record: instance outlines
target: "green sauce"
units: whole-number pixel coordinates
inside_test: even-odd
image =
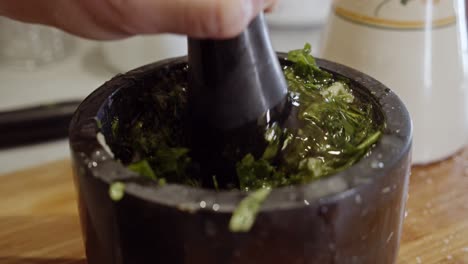
[[[365,155],[381,136],[382,125],[375,121],[374,111],[371,104],[362,102],[348,86],[347,81],[336,77],[318,67],[314,59],[310,54],[310,46],[306,45],[304,49],[289,52],[288,59],[292,64],[284,68],[284,73],[289,85],[289,99],[293,106],[293,121],[290,125],[283,127],[276,123],[269,124],[262,128],[266,146],[260,154],[248,153],[238,159],[235,168],[238,179],[238,189],[245,191],[274,188],[305,183],[331,175],[350,167]],[[149,109],[136,118],[131,124],[120,124],[116,118],[112,126],[113,137],[119,139],[119,147],[127,149],[131,156],[128,168],[153,181],[157,184],[162,182],[179,183],[197,187],[203,187],[197,170],[198,166],[191,156],[188,139],[184,132],[184,120],[187,107],[186,84],[178,83],[169,92],[155,89],[152,93]],[[211,186],[218,190],[218,182],[223,175],[210,175],[208,179],[213,179]]]

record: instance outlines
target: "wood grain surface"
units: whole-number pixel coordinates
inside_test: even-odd
[[[80,230],[73,183],[69,161],[60,161],[36,168],[0,176],[0,264],[86,264]],[[468,149],[445,161],[428,166],[414,168],[411,176],[410,193],[398,264],[421,263],[445,263],[468,264]]]

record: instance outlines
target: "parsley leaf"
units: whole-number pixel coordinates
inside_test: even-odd
[[[255,222],[256,217],[263,203],[269,195],[271,193],[271,189],[260,189],[250,194],[240,202],[238,206],[235,210],[230,220],[229,226],[230,232],[249,232],[253,226]]]

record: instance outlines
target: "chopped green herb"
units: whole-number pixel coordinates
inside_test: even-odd
[[[216,191],[219,191],[219,185],[216,175],[213,175],[213,184]]]
[[[201,183],[198,179],[192,178],[188,178],[186,179],[182,182],[182,183],[189,186],[197,188],[201,187]]]
[[[158,185],[161,186],[165,186],[167,183],[166,179],[162,178],[158,180]]]
[[[137,162],[130,165],[128,167],[131,171],[135,172],[150,179],[155,180],[157,179],[157,177],[154,172],[147,160],[144,160]]]
[[[112,200],[117,202],[123,199],[125,192],[125,184],[121,182],[114,182],[116,183],[112,183],[109,189],[109,195]]]
[[[379,138],[381,137],[382,133],[381,131],[378,131],[369,137],[357,147],[357,149],[362,150],[366,150],[369,148],[378,141]]]
[[[100,119],[99,118],[95,118],[96,124],[98,129],[101,130],[102,130],[102,123]]]
[[[113,147],[121,151],[115,151],[117,157],[124,156],[123,163],[128,164],[130,169],[158,183],[163,179],[168,182],[179,183],[195,187],[209,187],[218,190],[222,184],[221,188],[235,188],[244,191],[252,191],[305,183],[340,172],[351,166],[361,159],[382,135],[383,122],[377,121],[373,104],[367,102],[350,88],[349,81],[319,68],[311,52],[311,46],[307,43],[303,49],[291,51],[288,55],[289,65],[284,68],[284,74],[289,86],[289,98],[292,103],[295,124],[290,126],[274,123],[270,123],[258,127],[259,135],[263,135],[263,141],[258,145],[265,148],[241,153],[238,146],[230,146],[221,154],[231,159],[235,171],[231,185],[223,183],[223,179],[212,175],[218,172],[205,175],[197,162],[191,159],[190,139],[185,128],[187,113],[187,93],[185,81],[180,82],[180,76],[186,76],[186,72],[180,73],[179,77],[164,79],[152,89],[139,97],[143,110],[130,121],[115,120],[112,124],[112,132],[118,141],[113,143]]]
[[[248,196],[241,201],[235,210],[230,220],[229,227],[230,231],[235,232],[249,232],[253,226],[255,222],[256,217],[263,203],[269,195],[271,193],[271,189],[260,189],[248,195]]]
[[[294,63],[292,67],[295,75],[295,77],[300,75],[301,79],[293,78],[303,82],[305,81],[309,83],[311,87],[321,87],[327,84],[333,77],[331,74],[319,68],[316,63],[315,59],[311,54],[311,45],[307,43],[303,49],[295,50],[288,53],[288,60]]]
[[[240,184],[240,189],[244,191],[249,191],[264,188],[273,188],[277,186],[281,186],[285,183],[283,181],[286,179],[282,173],[277,171],[268,161],[262,158],[256,161],[252,154],[247,154],[237,165],[237,174],[239,178]]]
[[[118,117],[115,117],[112,122],[111,127],[112,131],[112,135],[115,139],[119,133],[118,134],[119,126],[119,121]]]
[[[314,59],[310,54],[310,46],[306,45],[303,49],[290,52],[288,58],[295,64],[285,69],[285,75],[289,84],[291,100],[298,106],[298,114],[297,118],[301,124],[300,128],[294,128],[281,130],[276,125],[265,130],[265,139],[268,144],[262,157],[257,159],[251,154],[246,155],[237,165],[237,172],[240,184],[240,189],[247,191],[262,188],[272,188],[294,184],[304,183],[342,171],[357,162],[381,136],[381,127],[373,121],[372,104],[363,104],[357,100],[346,82],[338,81],[329,74],[318,68]]]

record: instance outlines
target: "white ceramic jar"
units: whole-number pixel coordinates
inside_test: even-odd
[[[414,121],[414,150],[413,161],[417,164],[425,164],[449,157],[466,144],[468,135],[467,80],[467,41],[465,7],[465,0],[434,0],[430,1],[414,0],[335,0],[324,37],[320,56],[344,64],[362,71],[378,79],[398,94],[408,107]]]

